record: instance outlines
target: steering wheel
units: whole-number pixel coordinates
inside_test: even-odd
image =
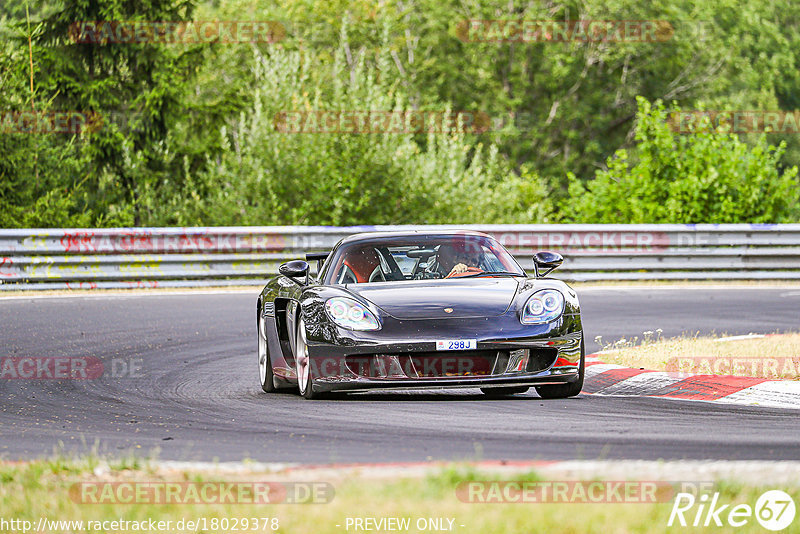
[[[483,269],[475,267],[467,267],[466,271],[459,273],[450,273],[444,278],[455,278],[472,275],[480,273],[485,272]]]

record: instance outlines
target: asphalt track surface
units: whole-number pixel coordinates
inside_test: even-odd
[[[256,382],[255,293],[99,296],[72,298],[0,299],[0,356],[91,356],[103,359],[106,375],[95,380],[0,380],[0,458],[11,460],[48,456],[55,451],[153,455],[163,459],[229,461],[247,459],[281,462],[332,463],[494,459],[745,459],[794,460],[800,457],[800,420],[796,411],[649,398],[582,396],[565,400],[541,400],[532,392],[504,400],[488,400],[476,392],[366,394],[312,402],[291,394],[264,394]],[[596,350],[595,335],[611,340],[661,328],[666,336],[697,332],[739,334],[800,330],[800,288],[755,287],[713,288],[613,288],[580,290],[588,350]],[[120,362],[137,368],[131,377]]]

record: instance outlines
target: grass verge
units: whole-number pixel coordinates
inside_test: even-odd
[[[661,502],[587,503],[580,499],[576,502],[493,504],[464,502],[457,488],[474,481],[499,481],[543,484],[542,476],[531,471],[500,475],[496,473],[481,472],[465,463],[435,470],[422,477],[392,477],[381,479],[357,476],[337,479],[330,483],[333,498],[318,504],[182,504],[122,503],[86,504],[77,499],[74,487],[81,484],[162,482],[192,484],[279,480],[285,482],[291,481],[292,474],[239,473],[221,476],[193,470],[165,471],[146,465],[133,465],[127,462],[113,464],[87,459],[79,461],[55,460],[0,464],[0,518],[27,521],[36,526],[43,517],[50,521],[82,521],[82,525],[49,525],[45,531],[88,532],[92,521],[100,521],[90,530],[114,532],[139,531],[135,528],[116,528],[110,521],[172,521],[169,532],[177,532],[178,521],[205,521],[205,525],[181,531],[317,533],[366,532],[353,526],[354,518],[381,520],[387,518],[408,519],[408,528],[396,530],[408,532],[445,531],[482,534],[551,532],[583,534],[606,533],[674,532],[677,527],[667,527],[674,500],[661,498]],[[718,502],[732,505],[745,504],[753,508],[761,494],[775,486],[719,481],[702,491],[711,495],[718,492]],[[764,532],[754,516],[742,527],[687,528],[692,532]],[[793,487],[783,488],[795,502],[800,502],[800,489]],[[696,506],[684,515],[691,523],[697,510]],[[393,530],[377,527],[370,532],[388,532]],[[253,519],[258,519],[258,527],[253,529]]]
[[[601,358],[604,362],[636,368],[702,374],[710,374],[755,377],[769,379],[800,380],[800,334],[796,333],[764,336],[741,336],[723,337],[707,336],[660,338],[660,332],[644,332],[643,338],[623,339],[605,345]]]

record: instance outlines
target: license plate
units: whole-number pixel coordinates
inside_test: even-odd
[[[467,350],[474,350],[477,346],[477,339],[461,339],[459,340],[438,340],[436,343],[436,351],[442,351]]]

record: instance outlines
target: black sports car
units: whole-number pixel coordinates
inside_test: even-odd
[[[377,232],[356,234],[341,240],[330,252],[308,253],[305,259],[318,262],[319,272],[315,278],[307,261],[296,260],[281,265],[278,276],[270,280],[260,294],[257,304],[258,357],[261,388],[267,392],[294,387],[308,400],[333,391],[361,391],[392,388],[412,389],[479,388],[487,395],[508,395],[527,391],[532,385],[543,398],[565,398],[580,393],[584,375],[584,346],[579,304],[576,292],[565,283],[544,277],[563,262],[560,255],[544,251],[534,255],[535,276],[529,278],[514,258],[491,236],[476,232]]]

